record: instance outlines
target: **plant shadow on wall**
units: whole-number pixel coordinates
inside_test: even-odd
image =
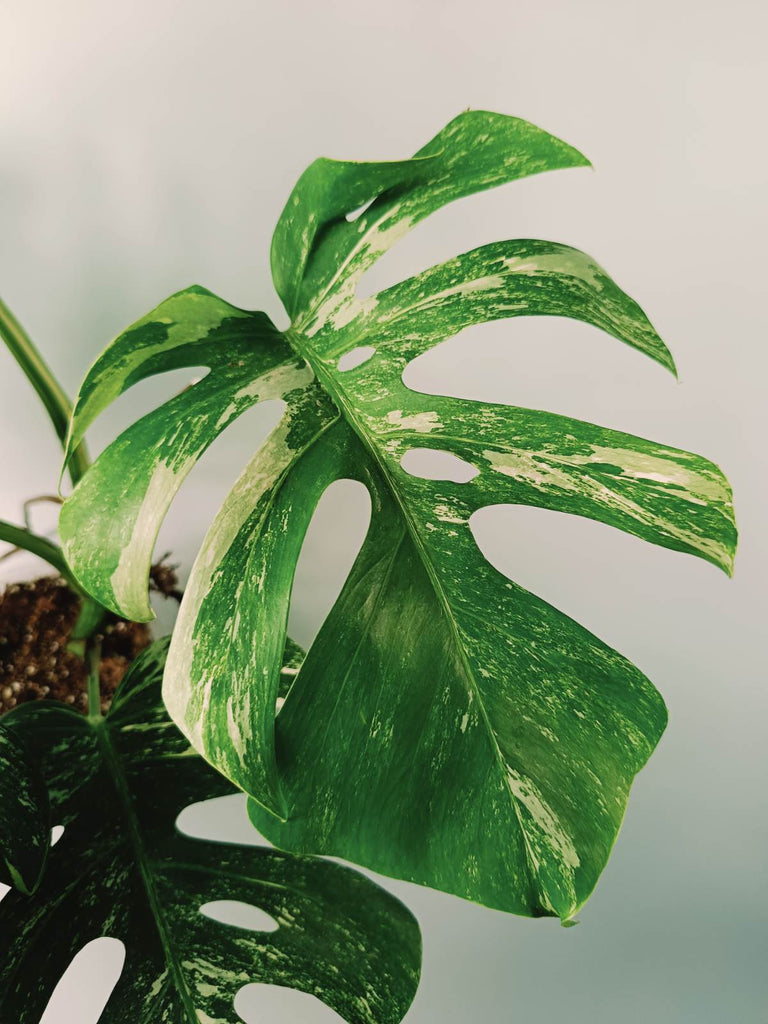
[[[244,471],[216,518],[196,560],[167,652],[162,697],[185,742],[155,701],[164,648],[150,648],[106,718],[88,726],[88,740],[111,776],[132,828],[152,917],[142,934],[171,957],[167,975],[137,967],[131,982],[148,1002],[155,985],[173,993],[176,1020],[231,1020],[234,979],[282,962],[274,952],[255,959],[254,947],[219,950],[209,929],[178,933],[203,891],[174,880],[175,842],[156,818],[157,794],[141,794],[145,760],[155,757],[182,787],[185,768],[248,793],[250,817],[264,836],[299,860],[271,851],[281,865],[330,864],[305,857],[325,853],[520,915],[557,917],[567,925],[590,895],[615,843],[633,778],[650,756],[667,722],[663,699],[640,671],[577,623],[492,569],[473,540],[472,513],[498,503],[530,505],[592,518],[656,544],[696,555],[731,573],[736,539],[730,488],[718,467],[699,456],[557,414],[416,393],[402,383],[409,362],[471,324],[520,315],[567,316],[593,325],[675,372],[671,355],[640,308],[586,255],[563,244],[521,239],[482,246],[360,301],[355,293],[363,273],[410,228],[449,201],[531,174],[588,163],[576,150],[524,120],[471,110],[455,119],[411,159],[388,163],[318,160],[300,177],[272,238],[272,278],[292,322],[280,332],[263,313],[239,309],[198,286],[176,293],[118,337],[92,365],[75,403],[67,440],[68,465],[78,468],[84,432],[100,413],[133,384],[170,369],[207,366],[211,372],[124,431],[79,478],[59,517],[64,563],[88,601],[133,623],[151,619],[147,584],[158,527],[186,475],[215,437],[255,402],[284,401],[283,417]],[[371,495],[371,526],[343,589],[306,656],[290,648],[289,672],[284,671],[291,586],[305,533],[322,493],[339,478],[360,481]],[[417,972],[417,934],[405,909],[391,901],[378,917],[345,927],[368,930],[352,975],[366,974],[366,949],[380,948],[364,1008],[350,988],[318,993],[352,1021],[400,1020],[410,1002]],[[5,718],[3,733],[13,744],[44,722],[54,750],[72,749],[64,720],[21,709]],[[304,958],[302,979],[282,982],[311,989],[318,966]],[[215,1015],[199,1001],[209,989],[221,1000]],[[201,849],[178,856],[187,867],[207,858]],[[147,674],[155,713],[141,701]],[[32,753],[45,782],[46,756]],[[21,877],[38,877],[40,858]],[[145,821],[158,826],[144,843]],[[49,777],[57,796],[67,788]]]

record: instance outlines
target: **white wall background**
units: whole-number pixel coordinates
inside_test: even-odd
[[[553,238],[588,250],[643,304],[677,357],[681,384],[644,358],[584,325],[546,320],[492,324],[467,332],[422,361],[409,382],[420,388],[559,411],[701,452],[722,464],[734,486],[742,540],[734,581],[689,557],[657,549],[593,523],[528,509],[497,508],[482,520],[482,547],[496,565],[618,647],[652,677],[670,705],[671,726],[636,786],[622,835],[604,877],[575,930],[511,917],[406,884],[390,883],[420,917],[425,941],[424,978],[407,1024],[463,1024],[467,1021],[590,1024],[744,1024],[764,1020],[766,930],[765,581],[766,171],[767,8],[758,0],[594,0],[422,2],[134,0],[130,2],[4,0],[0,7],[0,289],[71,391],[108,338],[174,290],[198,281],[239,305],[264,309],[283,322],[268,274],[268,241],[283,202],[300,171],[317,155],[384,159],[408,156],[463,107],[482,107],[524,116],[579,146],[596,168],[542,176],[455,204],[433,217],[386,257],[371,275],[371,289],[486,241],[517,236]],[[60,458],[55,441],[11,359],[0,351],[2,516],[18,519],[22,499],[54,488]],[[361,528],[358,497],[341,487],[323,505],[298,576],[293,618],[298,639],[309,640],[340,585]],[[212,514],[265,426],[257,413],[233,427],[195,471],[163,531],[159,549],[171,549],[187,568]],[[249,993],[236,1004],[246,1022],[266,1024],[337,1019],[293,993]],[[166,390],[147,383],[92,432],[95,449]],[[71,986],[44,1024],[85,1024],[89,989]],[[207,828],[244,830],[238,798]],[[22,576],[32,563],[3,565]]]

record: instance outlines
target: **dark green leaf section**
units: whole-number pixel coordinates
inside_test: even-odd
[[[167,643],[151,647],[130,670],[107,719],[92,723],[60,705],[26,705],[3,720],[0,737],[25,737],[32,765],[40,765],[51,796],[53,818],[66,829],[51,853],[43,881],[32,898],[10,892],[0,906],[5,951],[0,969],[0,1021],[16,1024],[37,1024],[54,987],[76,952],[92,939],[106,934],[124,941],[127,953],[124,968],[101,1019],[104,1024],[201,1024],[237,1024],[233,998],[244,984],[261,981],[300,989],[319,997],[352,1024],[399,1022],[413,998],[419,974],[420,941],[417,923],[400,903],[357,873],[328,862],[293,856],[270,849],[196,840],[180,834],[173,825],[178,814],[188,804],[233,792],[229,784],[197,757],[164,713],[158,692]],[[267,912],[279,926],[275,932],[255,932],[222,924],[198,913],[210,901],[235,899]],[[15,795],[4,773],[2,806],[12,805]]]
[[[27,895],[35,891],[40,880],[50,844],[50,826],[47,790],[40,772],[30,767],[28,753],[22,741],[7,730],[0,728],[0,784],[7,797],[0,800],[0,882],[14,887]]]

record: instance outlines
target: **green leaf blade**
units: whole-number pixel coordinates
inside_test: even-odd
[[[517,913],[571,918],[592,892],[618,834],[632,781],[650,755],[667,722],[663,700],[642,672],[568,617],[497,573],[486,561],[472,536],[471,516],[491,504],[520,503],[592,518],[654,543],[702,557],[730,572],[737,540],[730,489],[718,467],[696,455],[555,414],[419,394],[402,384],[409,361],[468,325],[514,315],[566,315],[589,322],[674,371],[671,355],[643,312],[590,258],[566,246],[535,240],[503,242],[470,252],[360,302],[355,293],[362,274],[408,229],[449,201],[538,171],[586,163],[576,151],[528,124],[482,112],[469,112],[452,122],[410,162],[387,166],[317,163],[300,182],[275,233],[272,269],[293,322],[281,339],[313,375],[306,387],[284,396],[287,415],[238,482],[203,546],[180,613],[163,685],[169,711],[198,751],[252,798],[251,814],[268,837],[289,850],[339,854],[379,870]],[[361,481],[369,491],[372,509],[370,530],[343,591],[289,685],[280,679],[292,582],[306,528],[323,489],[341,477]],[[426,447],[465,461],[475,472],[465,484],[414,476],[401,462],[410,449]],[[375,352],[348,372],[338,360],[362,345]],[[354,218],[348,208],[371,199]]]
[[[591,324],[649,356],[675,374],[673,357],[639,306],[588,255],[568,246],[540,240],[513,240],[480,247],[430,269],[362,301],[350,299],[348,328],[313,337],[313,344],[320,354],[329,359],[368,341],[386,358],[396,358],[401,366],[469,326],[487,321],[523,316],[565,316]]]
[[[367,427],[380,439],[387,466],[426,529],[441,530],[445,517],[466,523],[475,511],[493,504],[522,504],[587,517],[664,547],[700,557],[732,575],[737,538],[731,487],[719,467],[703,457],[628,434],[548,412],[417,394],[401,386],[390,395],[399,408],[384,415],[361,397],[369,389],[363,376],[350,387],[361,396],[358,407],[365,410]],[[420,479],[403,470],[401,463],[406,453],[422,449],[451,453],[476,470],[478,475],[465,484]],[[369,379],[379,380],[375,366],[366,371]]]
[[[320,158],[312,163],[301,176],[290,196],[276,227],[271,244],[271,270],[276,290],[289,314],[293,316],[296,310],[303,275],[318,235],[335,222],[341,222],[358,207],[373,200],[387,190],[423,180],[428,173],[430,161],[414,159],[390,162],[363,162],[341,161]]]

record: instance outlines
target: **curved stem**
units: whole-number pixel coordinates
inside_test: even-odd
[[[90,717],[101,718],[100,689],[100,672],[101,643],[92,639],[107,611],[83,591],[71,572],[59,546],[27,529],[0,519],[0,540],[5,540],[44,559],[64,578],[69,586],[81,599],[80,613],[72,631],[71,648],[86,660],[88,675],[88,705]],[[0,335],[39,396],[47,412],[62,446],[66,447],[72,404],[62,387],[25,330],[7,305],[0,298]],[[82,441],[69,459],[68,470],[72,482],[75,486],[90,465],[86,444]]]
[[[19,526],[0,519],[0,541],[6,541],[18,548],[29,551],[46,561],[62,576],[76,593],[82,595],[82,590],[74,578],[67,564],[62,551],[56,544],[49,540],[33,533],[24,527]]]
[[[34,533],[27,529],[0,519],[0,541],[7,541],[19,549],[27,550],[43,559],[65,579],[71,590],[81,598],[81,609],[72,631],[73,650],[81,656],[85,655],[85,643],[98,628],[103,620],[106,610],[84,591],[73,576],[60,547],[51,541]]]
[[[51,370],[18,320],[0,298],[0,335],[24,372],[44,404],[59,439],[65,446],[72,404]],[[69,472],[74,485],[81,478],[89,464],[86,446],[82,442],[73,454],[69,464]]]

